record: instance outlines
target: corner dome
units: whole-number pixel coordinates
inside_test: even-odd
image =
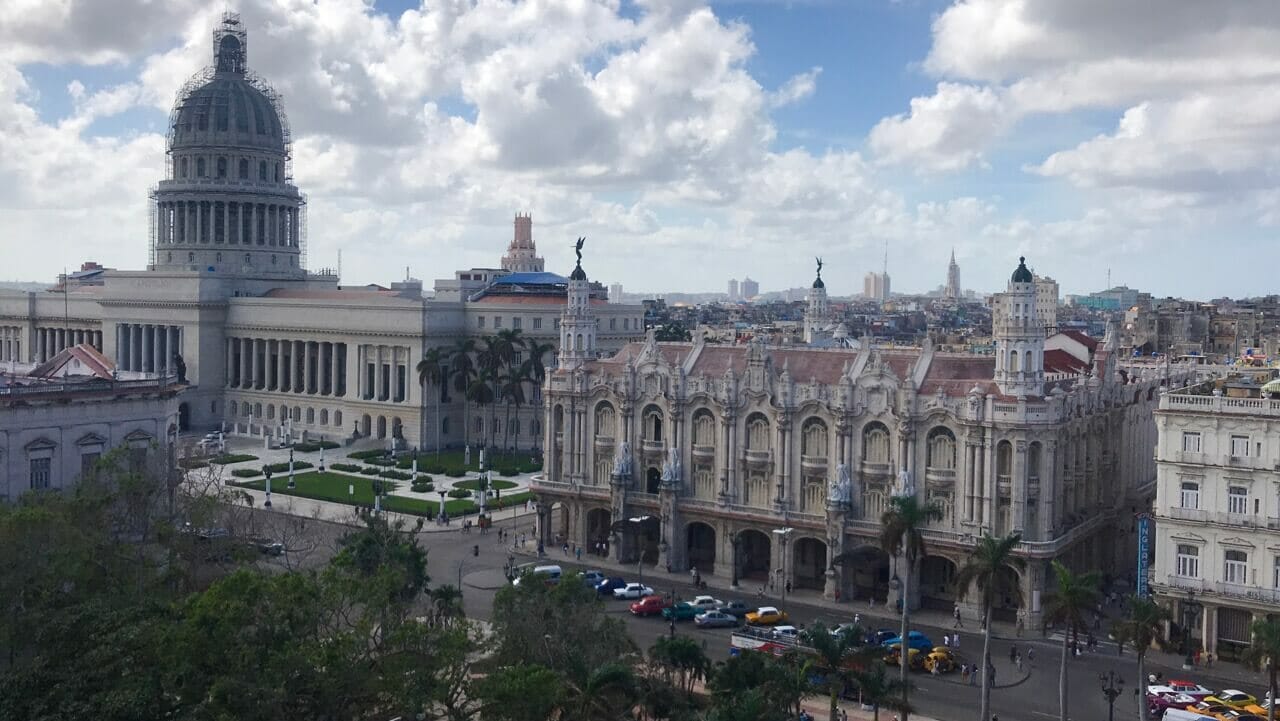
[[[1034,277],[1025,264],[1025,257],[1019,257],[1019,265],[1012,274],[1011,282],[1016,283],[1030,283],[1034,282]]]
[[[580,264],[577,264],[569,277],[570,280],[577,281],[584,281],[588,280],[587,276]]]
[[[817,277],[813,283],[811,288],[820,288],[825,289],[825,285],[823,281],[820,277]]]

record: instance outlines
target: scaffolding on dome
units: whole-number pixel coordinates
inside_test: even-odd
[[[153,184],[149,190],[147,208],[148,242],[148,266],[153,266],[157,264],[157,227],[159,218],[158,213],[157,196],[158,186]]]
[[[298,208],[299,225],[298,232],[299,256],[299,267],[304,270],[307,268],[307,252],[308,240],[307,235],[308,227],[307,216],[308,201],[306,193],[301,193]]]

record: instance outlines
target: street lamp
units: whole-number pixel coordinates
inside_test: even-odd
[[[639,536],[642,531],[642,525],[653,518],[649,514],[644,516],[632,517],[628,519],[630,523],[637,524],[636,535]],[[638,583],[642,584],[643,580],[642,576],[643,570],[643,547],[641,543],[637,556]]]
[[[778,536],[781,544],[781,555],[782,565],[779,571],[781,576],[780,583],[782,587],[782,600],[784,604],[786,600],[786,593],[787,577],[786,573],[787,565],[787,541],[795,529],[790,527],[785,528],[773,529],[772,533]]]
[[[265,477],[265,492],[266,496],[263,506],[269,508],[272,506],[271,495],[271,482],[272,472],[269,466],[264,465],[263,470]]]
[[[1195,623],[1203,606],[1200,602],[1196,601],[1194,591],[1188,591],[1187,597],[1182,603],[1183,633],[1183,642],[1185,654],[1183,670],[1191,670],[1194,665],[1194,657],[1191,639],[1191,630]]]
[[[1114,703],[1123,691],[1124,681],[1113,669],[1103,674],[1099,674],[1099,680],[1102,691],[1107,700],[1109,707],[1108,721],[1114,721]]]
[[[446,490],[439,490],[440,500],[438,518],[439,522],[443,523],[445,519],[445,506]]]
[[[291,489],[296,487],[294,475],[294,462],[293,449],[291,446],[288,464],[288,480],[287,487]]]
[[[732,553],[731,564],[731,589],[735,590],[739,590],[739,565],[740,561],[739,557],[741,541],[741,532],[735,532],[730,535],[730,540]]]

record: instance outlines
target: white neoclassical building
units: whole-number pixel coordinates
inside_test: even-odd
[[[1155,543],[1151,579],[1154,595],[1174,608],[1175,623],[1191,627],[1191,639],[1216,657],[1233,658],[1251,643],[1251,622],[1280,612],[1280,401],[1263,396],[1260,383],[1239,375],[1230,378],[1206,381],[1163,395],[1156,415],[1159,432]],[[1268,380],[1275,372],[1265,371],[1261,380]]]
[[[560,366],[545,382],[547,471],[535,484],[544,544],[562,538],[592,548],[604,542],[618,559],[765,583],[769,576],[847,599],[890,595],[890,578],[909,571],[878,549],[879,518],[892,494],[908,493],[939,504],[944,515],[926,531],[928,554],[917,570],[911,601],[949,608],[956,595],[951,579],[980,534],[1022,533],[1026,572],[1004,579],[1006,589],[1020,588],[1027,623],[1038,623],[1049,560],[1060,559],[1078,569],[1104,569],[1120,575],[1132,571],[1131,517],[1153,492],[1156,394],[1162,380],[1118,371],[1114,333],[1090,353],[1081,371],[1045,381],[1045,334],[1032,273],[1020,262],[997,306],[996,357],[941,353],[929,345],[916,349],[767,347],[762,344],[659,343],[651,336],[604,359],[591,349],[562,354]],[[573,299],[574,289],[562,328],[581,323]],[[1012,619],[1014,594],[1004,592],[999,613]]]
[[[429,350],[515,328],[527,338],[554,345],[570,279],[544,271],[534,243],[531,216],[517,215],[509,248],[497,267],[463,270],[435,283],[434,296],[425,299],[421,283],[411,279],[386,287],[344,287],[333,271],[306,269],[306,198],[292,182],[293,157],[289,126],[278,94],[248,69],[248,37],[237,15],[227,14],[214,34],[213,63],[184,86],[172,112],[163,177],[153,191],[149,264],[143,271],[95,270],[92,284],[68,278],[59,292],[0,292],[0,361],[43,362],[74,343],[89,342],[125,371],[167,372],[181,356],[190,385],[180,404],[180,426],[260,436],[305,435],[335,439],[370,438],[425,448],[475,442],[485,430],[519,448],[538,447],[542,438],[540,389],[531,386],[528,403],[501,417],[502,429],[486,428],[499,420],[471,412],[471,428],[465,430],[463,402],[444,385],[424,394],[415,367]],[[643,335],[643,308],[606,302],[606,290],[592,283],[587,301],[593,305],[598,348],[615,349]]]

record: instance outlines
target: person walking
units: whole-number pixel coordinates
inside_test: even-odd
[[[960,608],[958,602],[953,609],[953,629],[963,627]]]

